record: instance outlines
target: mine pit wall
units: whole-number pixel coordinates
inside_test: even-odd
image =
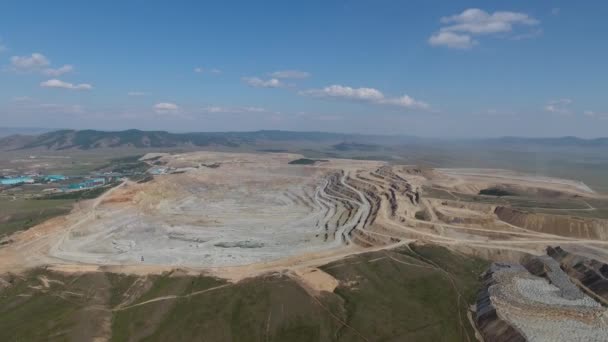
[[[536,213],[531,213],[507,207],[498,206],[494,212],[500,220],[516,226],[535,231],[567,237],[607,241],[608,239],[608,220],[593,219],[574,217],[563,215],[555,215]]]
[[[375,179],[369,179],[357,173],[353,176],[350,176],[345,179],[346,184],[358,190],[364,196],[365,200],[370,206],[369,213],[358,222],[357,226],[360,229],[355,229],[348,232],[350,239],[358,245],[366,247],[391,244],[399,242],[400,238],[396,237],[392,237],[386,234],[374,233],[378,230],[385,231],[383,227],[379,226],[376,220],[381,210],[387,212],[390,217],[396,217],[400,208],[398,203],[397,196],[404,194],[411,188],[407,182],[401,178],[393,177],[389,169],[384,169],[383,175],[373,173],[369,174]],[[356,200],[360,201],[359,195],[355,194],[349,189]],[[392,179],[386,179],[387,176]]]
[[[474,321],[478,330],[483,337],[484,341],[501,342],[526,342],[524,335],[499,316],[493,303],[489,291],[490,287],[496,284],[492,271],[489,270],[482,275],[483,284],[478,294],[476,305],[476,311]]]
[[[444,213],[440,210],[442,208],[436,208],[435,213],[438,219],[448,224],[456,224],[479,225],[491,225],[495,220],[491,218],[481,218],[465,217],[463,218],[455,216],[448,215]]]
[[[364,218],[364,226],[367,226],[373,224],[380,209],[382,200],[380,196],[376,194],[378,190],[372,186],[357,180],[349,177],[347,180],[347,183],[361,192],[365,196],[366,200],[370,203],[371,207],[370,212],[368,216]],[[357,198],[358,201],[358,195]]]
[[[440,199],[436,199],[432,201],[438,206],[438,205],[456,208],[463,209],[467,209],[480,212],[487,213],[489,214],[493,212],[495,208],[495,204],[490,204],[470,202],[463,202],[452,200]]]
[[[547,254],[559,263],[562,270],[572,279],[581,286],[583,290],[606,306],[608,306],[608,265],[599,261],[570,253],[557,246],[557,247],[547,247]]]

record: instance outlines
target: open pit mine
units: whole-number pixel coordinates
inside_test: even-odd
[[[456,253],[470,255],[492,261],[492,266],[480,276],[483,284],[468,317],[481,341],[608,341],[608,221],[600,218],[552,214],[551,210],[571,210],[566,208],[550,208],[542,212],[522,209],[501,197],[479,196],[480,191],[499,188],[507,193],[585,203],[589,206],[572,210],[591,211],[591,202],[605,199],[580,183],[544,177],[533,177],[500,170],[431,169],[382,162],[339,159],[311,160],[307,163],[289,163],[303,156],[284,153],[252,154],[195,152],[182,154],[149,154],[142,158],[171,171],[144,182],[125,181],[94,200],[80,202],[69,215],[52,219],[26,231],[14,234],[0,251],[0,270],[5,272],[41,266],[66,272],[74,272],[100,269],[138,274],[155,273],[178,268],[194,272],[202,272],[233,281],[270,272],[282,272],[315,290],[332,292],[339,282],[317,267],[358,254],[391,249],[410,244],[441,245]]]

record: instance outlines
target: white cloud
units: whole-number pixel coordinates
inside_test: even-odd
[[[310,73],[304,71],[294,70],[284,70],[280,71],[276,71],[270,74],[271,77],[278,79],[304,79],[310,77]]]
[[[204,71],[204,69],[200,67],[195,67],[193,71],[196,73],[203,73]]]
[[[51,62],[45,55],[38,53],[33,53],[29,56],[12,56],[10,60],[13,70],[20,72],[33,72],[40,73],[46,76],[57,77],[72,72],[75,68],[71,65],[67,64],[57,68],[51,68]]]
[[[440,30],[432,35],[429,39],[429,43],[433,46],[445,46],[451,48],[469,48],[476,44],[473,36],[487,35],[506,34],[513,32],[515,26],[528,27],[533,27],[539,24],[538,20],[525,13],[505,11],[497,11],[491,14],[480,9],[474,8],[466,10],[459,14],[441,18],[440,22],[444,25]],[[533,34],[524,34],[518,36],[529,38],[537,36],[541,30],[535,30]]]
[[[233,109],[228,107],[214,106],[209,106],[202,108],[202,110],[205,113],[233,113],[234,111]]]
[[[241,79],[244,81],[243,82],[252,87],[259,88],[279,88],[287,86],[277,78],[273,78],[266,80],[261,79],[256,77],[245,77]]]
[[[594,111],[586,110],[583,114],[588,117],[593,119],[604,120],[608,120],[608,113],[599,113]]]
[[[126,94],[129,96],[144,96],[149,95],[145,92],[139,91],[131,91]]]
[[[48,76],[52,76],[56,77],[73,71],[74,69],[72,65],[63,65],[62,67],[56,68],[48,68],[43,70],[42,73]]]
[[[383,99],[384,95],[376,89],[372,88],[354,88],[346,86],[336,85],[331,85],[321,89],[314,89],[303,92],[304,94],[309,95],[320,97],[332,97],[349,99],[353,100],[370,101],[377,101]]]
[[[50,65],[50,61],[43,55],[39,53],[34,53],[29,56],[13,56],[10,60],[12,65],[16,70],[23,71],[35,71]]]
[[[154,105],[153,108],[157,114],[174,114],[179,112],[179,106],[173,103],[166,102],[162,102]]]
[[[543,108],[545,111],[556,114],[570,114],[571,112],[569,107],[574,102],[570,99],[566,98],[561,98],[563,99],[553,100],[548,102]]]
[[[503,11],[498,11],[490,14],[482,10],[473,8],[474,9],[468,9],[457,15],[441,18],[441,23],[449,25],[442,28],[441,31],[461,32],[465,32],[473,34],[487,34],[503,32],[511,32],[514,25],[525,25],[530,26],[539,24],[537,20],[524,13]]]
[[[264,108],[251,106],[239,107],[212,106],[208,106],[201,109],[205,113],[215,114],[220,113],[265,113],[270,112]]]
[[[558,16],[560,14],[561,10],[560,8],[552,8],[550,13],[554,16]]]
[[[445,46],[450,48],[463,49],[468,49],[472,47],[477,44],[477,41],[473,40],[471,36],[466,34],[459,34],[451,32],[437,32],[430,37],[428,41],[430,45],[435,46]]]
[[[40,83],[41,88],[42,87],[49,88],[58,88],[74,90],[89,90],[93,88],[92,85],[84,83],[80,84],[74,84],[56,79],[52,79]]]
[[[305,95],[324,98],[332,98],[363,102],[375,104],[390,105],[408,109],[427,109],[431,106],[424,102],[416,100],[408,95],[404,95],[400,97],[387,97],[379,90],[372,88],[355,88],[339,85],[332,85],[319,89],[313,89],[300,92],[301,95]]]
[[[210,71],[211,73],[216,74],[220,74],[222,71],[221,70],[216,68],[212,68]]]

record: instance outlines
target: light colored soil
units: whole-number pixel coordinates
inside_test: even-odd
[[[443,200],[423,197],[417,202],[414,194],[424,186],[445,188],[455,193],[466,191],[475,192],[489,186],[506,183],[565,192],[591,198],[597,196],[568,181],[503,174],[477,171],[421,170],[413,166],[390,166],[382,162],[333,159],[313,165],[289,165],[289,161],[302,157],[294,154],[247,154],[211,152],[196,152],[173,155],[162,155],[160,160],[168,167],[184,169],[184,173],[155,176],[153,181],[140,184],[127,182],[107,192],[95,200],[80,202],[71,214],[51,220],[10,237],[13,242],[0,248],[0,272],[13,272],[41,265],[68,272],[108,271],[141,274],[154,274],[178,268],[193,274],[203,272],[234,281],[268,272],[290,272],[314,291],[330,291],[336,284],[318,271],[312,271],[318,266],[358,253],[395,247],[415,240],[442,245],[472,254],[508,258],[525,253],[542,254],[547,245],[569,245],[601,260],[608,258],[608,241],[565,235],[549,230],[538,231],[503,222],[495,216],[492,204],[469,203],[458,200]],[[415,214],[423,209],[429,213],[429,221],[417,219]],[[217,163],[217,168],[205,167]]]
[[[472,194],[476,194],[482,189],[488,188],[495,184],[507,184],[526,187],[560,191],[575,194],[586,196],[595,195],[594,191],[581,181],[531,175],[524,174],[508,170],[498,169],[437,169],[436,171],[443,175],[437,178],[443,178],[443,182],[453,188],[468,189]]]
[[[293,271],[293,277],[306,289],[310,292],[317,293],[324,292],[333,292],[335,288],[339,285],[339,281],[329,274],[317,268],[307,267],[302,268],[298,268]]]

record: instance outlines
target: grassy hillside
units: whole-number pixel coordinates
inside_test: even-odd
[[[466,311],[479,285],[476,277],[486,266],[486,262],[453,254],[444,248],[419,246],[390,251],[362,254],[323,266],[323,270],[340,280],[341,285],[332,293],[324,293],[317,297],[312,296],[289,277],[282,275],[271,275],[244,280],[236,284],[205,276],[188,276],[178,273],[142,277],[99,272],[80,275],[70,275],[38,269],[23,276],[3,276],[0,280],[0,341],[89,340],[96,337],[109,338],[114,341],[190,341],[195,340],[218,341],[452,341],[473,340],[473,332],[466,318]]]
[[[69,213],[75,200],[74,198],[64,199],[11,199],[0,196],[0,240],[4,237],[20,230],[24,230],[36,225],[50,218],[62,215]]]

